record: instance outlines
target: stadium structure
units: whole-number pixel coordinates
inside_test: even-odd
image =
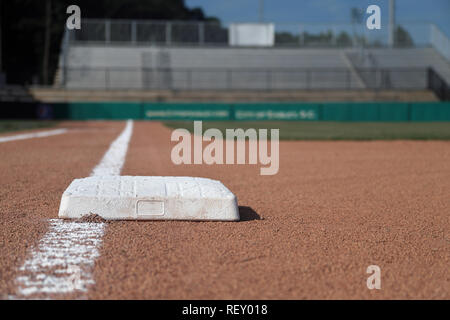
[[[59,64],[52,87],[13,88],[3,89],[3,98],[22,101],[37,101],[48,103],[105,102],[166,103],[187,102],[273,102],[359,102],[363,101],[408,102],[430,102],[449,99],[450,67],[450,40],[436,25],[428,23],[401,23],[393,27],[383,26],[381,30],[369,30],[363,24],[300,24],[195,22],[177,21],[96,20],[82,19],[81,30],[66,30],[62,40]]]
[[[0,299],[149,299],[244,300],[230,306],[256,307],[274,299],[448,299],[448,224],[450,177],[450,39],[435,24],[395,22],[390,9],[390,21],[379,30],[368,30],[363,23],[340,24],[270,23],[237,23],[185,21],[91,20],[82,18],[81,30],[66,30],[60,41],[61,51],[49,50],[52,10],[52,1],[45,1],[48,63],[19,68],[29,71],[20,86],[0,86],[0,151],[2,162],[1,227]],[[20,18],[19,28],[31,21],[26,14]],[[41,81],[47,85],[23,85],[24,81]],[[180,317],[181,308],[164,308]],[[136,220],[167,220],[179,221],[148,223]],[[133,18],[141,7],[136,1],[133,6]],[[21,52],[9,50],[8,61]],[[36,70],[44,71],[41,78],[33,77]],[[149,5],[148,16],[157,16]],[[49,121],[23,121],[36,118]],[[259,303],[244,304],[256,298]],[[42,40],[40,31],[34,39]]]
[[[209,23],[185,22],[86,21],[81,31],[67,32],[64,42],[59,74],[55,83],[68,88],[186,90],[294,90],[319,89],[426,89],[428,68],[438,71],[440,76],[448,82],[450,78],[448,39],[435,25],[417,24],[422,34],[428,32],[429,37],[415,40],[419,43],[394,43],[393,48],[388,48],[382,36],[372,39],[356,35],[346,43],[338,37],[345,37],[344,31],[337,31],[337,37],[332,32],[315,41],[303,33],[295,35],[284,41],[281,36],[265,43],[259,40],[260,36],[274,37],[274,31],[267,31],[272,24],[239,24],[253,29],[247,37],[254,42],[233,43],[233,28],[236,24],[231,24],[229,33],[219,25]],[[329,26],[330,31],[337,28]]]

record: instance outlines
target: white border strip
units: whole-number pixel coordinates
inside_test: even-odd
[[[33,133],[22,134],[10,136],[2,137],[0,137],[0,143],[8,142],[12,141],[29,139],[36,138],[40,138],[52,136],[62,134],[67,132],[67,129],[56,129],[54,130],[44,131]]]
[[[99,255],[99,249],[101,245],[105,227],[105,223],[69,222],[58,219],[50,219],[50,229],[40,241],[38,247],[33,249],[32,253],[19,270],[19,274],[16,280],[18,287],[18,298],[25,298],[35,295],[39,298],[49,294],[67,294],[77,292],[86,292],[89,286],[95,283],[92,274],[95,260]],[[133,121],[128,121],[125,128],[118,138],[113,142],[98,165],[92,171],[91,176],[114,175],[119,175],[124,163],[133,129]]]

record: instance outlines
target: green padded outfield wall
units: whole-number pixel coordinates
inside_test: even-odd
[[[396,121],[403,122],[410,121],[409,110],[411,104],[405,103],[329,103],[321,105],[322,115],[320,120],[327,121],[356,121],[360,122],[367,121],[377,121],[392,122]]]
[[[450,103],[448,102],[446,103],[438,103],[434,104],[424,103],[416,103],[411,106],[411,110],[410,121],[450,121]]]
[[[410,103],[382,102],[350,103],[140,103],[116,102],[114,103],[61,103],[53,105],[53,112],[56,119],[91,120],[109,119],[116,120],[132,119],[155,120],[232,120],[253,121],[257,120],[316,121],[382,121],[386,122],[429,121],[450,121],[450,102]]]
[[[54,104],[53,111],[54,117],[57,119],[86,120],[97,120],[108,119],[115,120],[138,119],[142,119],[143,117],[141,103],[122,103],[118,102],[102,103],[80,103],[62,103]]]

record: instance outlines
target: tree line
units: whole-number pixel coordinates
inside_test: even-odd
[[[135,19],[176,20],[195,20],[199,21],[216,20],[216,18],[206,16],[201,8],[188,8],[183,0],[38,0],[9,0],[0,2],[1,48],[1,71],[7,72],[7,83],[26,84],[38,83],[43,84],[51,84],[57,67],[63,34],[67,17],[66,10],[69,5],[78,5],[82,12],[82,18]]]
[[[11,84],[52,84],[57,67],[66,20],[69,16],[66,12],[67,7],[71,5],[78,5],[81,9],[82,18],[117,19],[187,20],[200,21],[220,21],[216,18],[206,16],[201,8],[188,8],[183,0],[36,0],[9,0],[0,2],[0,70],[7,73],[7,82]],[[367,39],[355,33],[341,32],[335,35],[331,30],[318,33],[303,32],[301,35],[288,32],[277,32],[275,36],[276,43],[280,45],[300,44],[313,46],[333,43],[340,48],[355,45],[367,45]],[[406,47],[414,45],[412,38],[407,31],[398,25],[395,31],[396,43]],[[350,17],[353,25],[362,23],[362,13],[353,7]],[[218,31],[226,35],[227,30],[221,26]],[[371,46],[382,46],[382,44],[370,43]]]

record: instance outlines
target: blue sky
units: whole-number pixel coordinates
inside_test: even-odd
[[[350,22],[350,8],[357,7],[365,10],[370,4],[376,4],[380,6],[382,11],[382,24],[386,23],[388,16],[388,0],[264,0],[264,11],[265,21],[278,23],[283,22]],[[396,0],[397,21],[413,21],[432,22],[436,24],[450,37],[450,0]],[[184,0],[189,7],[201,7],[207,15],[216,16],[225,22],[249,22],[258,20],[258,12],[259,0]]]

